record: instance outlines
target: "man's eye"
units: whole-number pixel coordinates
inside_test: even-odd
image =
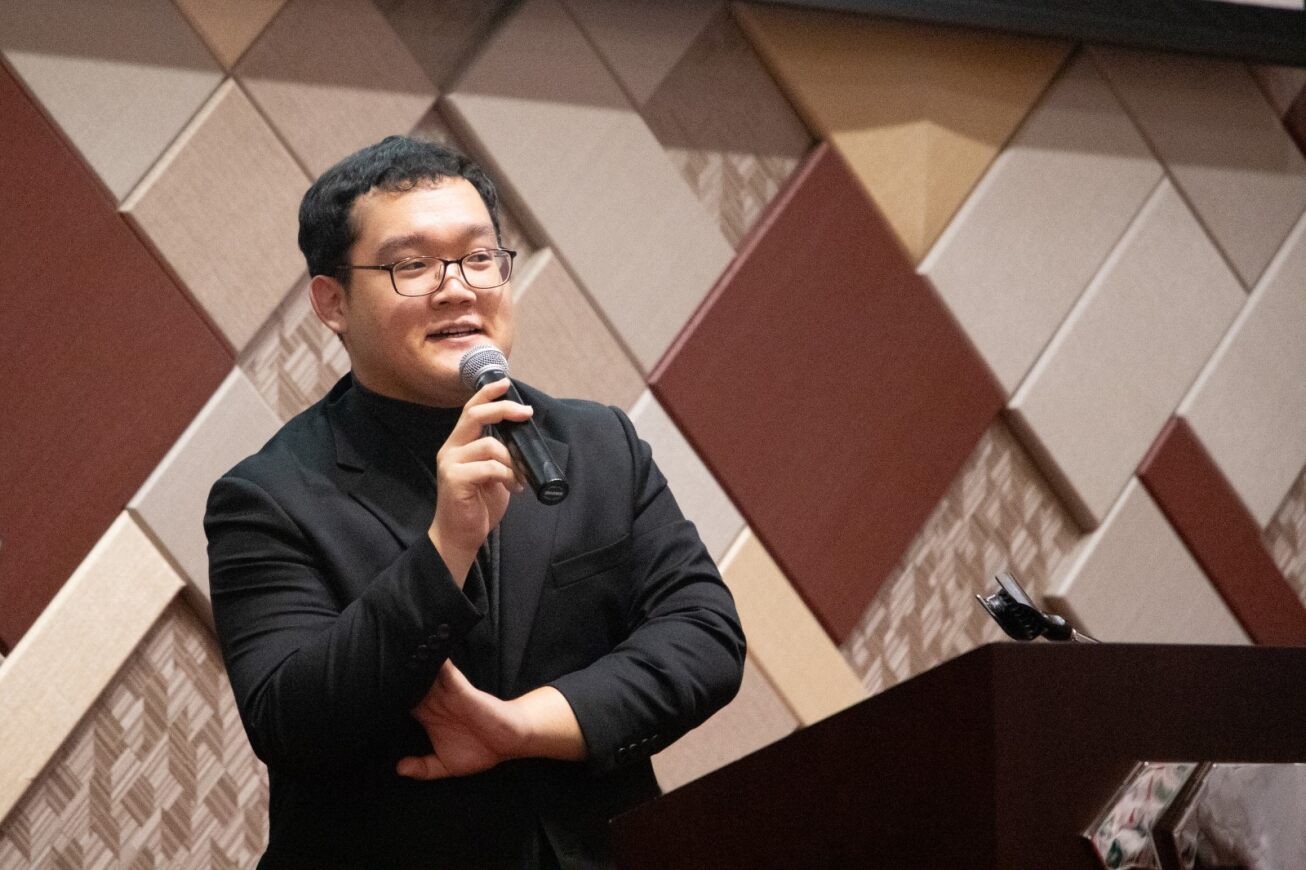
[[[430,263],[427,259],[418,258],[404,261],[395,265],[395,271],[403,273],[418,273],[429,267]]]
[[[493,257],[489,252],[481,251],[470,254],[465,257],[465,262],[473,266],[487,266],[492,262]]]

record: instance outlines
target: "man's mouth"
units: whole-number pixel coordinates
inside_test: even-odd
[[[435,331],[428,334],[428,338],[436,339],[455,338],[479,334],[481,330],[475,327],[451,327],[444,329]]]

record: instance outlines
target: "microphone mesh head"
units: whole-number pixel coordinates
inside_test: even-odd
[[[459,369],[462,382],[470,390],[475,391],[479,380],[484,373],[491,370],[496,370],[504,376],[508,375],[508,362],[501,350],[491,344],[484,344],[467,351],[460,360]]]

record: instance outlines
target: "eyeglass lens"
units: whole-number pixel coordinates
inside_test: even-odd
[[[395,290],[402,295],[417,296],[434,293],[447,277],[446,263],[438,258],[428,257],[414,257],[399,262],[391,269]],[[512,257],[507,251],[474,251],[459,260],[463,279],[469,286],[479,289],[489,289],[503,285],[511,277]]]

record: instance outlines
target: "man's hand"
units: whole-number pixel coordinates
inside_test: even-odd
[[[573,712],[564,697],[554,688],[545,686],[511,701],[505,701],[475,688],[451,662],[446,661],[428,693],[411,712],[426,731],[434,751],[426,756],[410,756],[399,760],[396,769],[398,774],[415,779],[428,780],[473,774],[490,768],[508,759],[520,757],[546,757],[567,760],[583,760],[586,756],[586,746]]]
[[[428,535],[456,583],[461,586],[480,546],[505,513],[511,493],[521,491],[524,484],[517,478],[508,449],[493,436],[484,434],[484,426],[506,420],[523,421],[529,419],[534,410],[527,406],[508,401],[497,401],[507,390],[508,380],[504,379],[483,387],[469,400],[452,432],[436,456],[437,500],[435,513]]]

